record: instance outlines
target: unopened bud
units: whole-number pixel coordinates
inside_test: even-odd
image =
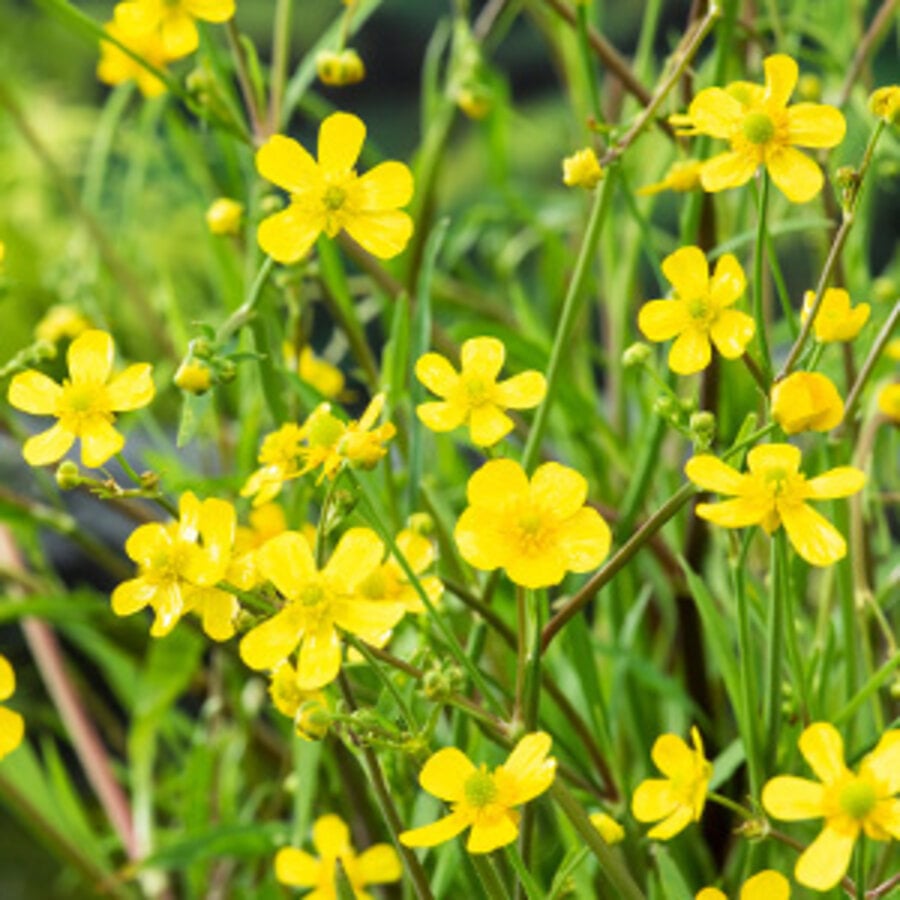
[[[696,450],[706,451],[711,445],[716,436],[716,418],[711,412],[705,411],[692,413],[689,423],[690,434],[695,446]]]
[[[651,355],[652,351],[650,347],[646,343],[640,342],[635,342],[625,349],[622,356],[622,363],[624,367],[629,368],[640,366],[647,362]]]
[[[173,380],[176,386],[189,393],[196,395],[201,395],[210,389],[212,382],[212,374],[208,365],[200,359],[192,359],[183,361],[176,373]]]
[[[70,460],[64,460],[58,467],[56,471],[55,477],[57,485],[61,490],[71,490],[76,488],[82,483],[82,479],[79,468],[76,463]]]

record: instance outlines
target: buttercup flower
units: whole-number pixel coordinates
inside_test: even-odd
[[[462,557],[471,565],[482,570],[505,569],[509,578],[519,585],[535,588],[559,584],[568,572],[586,572],[596,568],[608,554],[611,538],[609,527],[597,511],[584,505],[587,497],[587,481],[577,472],[552,461],[539,466],[530,481],[519,463],[507,458],[488,462],[472,475],[467,486],[468,506],[458,520],[454,535]]]
[[[191,53],[198,48],[199,36],[195,20],[222,23],[232,18],[235,11],[235,0],[128,0],[118,4],[115,10],[115,20],[118,27],[129,36],[143,37],[152,34],[157,35],[166,56],[170,59],[178,59]]]
[[[900,383],[896,383],[885,386],[881,389],[878,395],[877,402],[880,412],[895,422],[900,423]]]
[[[593,189],[603,177],[603,172],[595,152],[592,148],[588,147],[581,150],[563,160],[563,183],[569,187],[583,187],[589,189]]]
[[[398,560],[391,554],[386,561],[368,575],[359,585],[359,594],[369,600],[402,604],[407,612],[416,614],[424,612],[425,608],[418,592],[407,577]],[[396,538],[397,547],[417,578],[421,587],[431,602],[436,604],[443,592],[443,583],[435,576],[422,574],[434,563],[435,554],[433,545],[427,538],[410,529],[404,529]]]
[[[373,602],[360,596],[359,585],[380,563],[384,553],[383,545],[374,532],[366,528],[352,528],[343,535],[325,567],[318,570],[308,541],[298,532],[285,532],[268,541],[256,554],[257,565],[263,576],[274,584],[286,601],[281,610],[245,635],[240,644],[240,654],[245,663],[254,670],[272,669],[291,655],[299,643],[300,649],[297,670],[297,688],[308,691],[322,687],[337,678],[341,663],[341,646],[338,628],[356,635],[373,646],[382,646],[393,628],[405,613],[404,605],[396,602]]]
[[[252,474],[240,491],[241,497],[253,497],[253,507],[261,506],[270,502],[279,494],[285,482],[301,476],[300,456],[304,433],[299,425],[288,423],[264,438],[258,458],[261,467]]]
[[[24,736],[24,720],[20,714],[3,706],[0,706],[0,760],[16,749],[22,741]],[[0,701],[4,701],[10,698],[15,690],[15,673],[7,658],[0,653]]]
[[[812,565],[828,566],[846,555],[846,543],[836,528],[810,506],[806,501],[831,499],[849,496],[861,490],[866,480],[865,473],[851,465],[835,468],[808,480],[800,470],[801,451],[791,444],[765,444],[750,449],[747,458],[749,472],[744,475],[712,455],[698,455],[687,461],[685,471],[689,479],[703,489],[733,496],[733,499],[718,503],[700,503],[696,508],[697,515],[720,526],[734,529],[759,524],[771,535],[783,524],[791,543],[802,558]]]
[[[451,804],[451,813],[438,821],[422,827],[402,832],[398,838],[404,845],[412,847],[431,847],[449,840],[471,826],[466,848],[471,853],[486,853],[513,842],[517,838],[519,815],[515,808],[533,799],[548,789],[554,780],[557,760],[549,756],[551,737],[543,731],[524,735],[505,762],[490,773],[484,764],[477,768],[464,753],[455,748],[444,748],[431,756],[420,773],[419,780],[423,790]]]
[[[272,136],[256,153],[256,166],[261,176],[291,193],[289,207],[265,219],[259,226],[258,238],[261,248],[278,262],[292,263],[304,258],[322,232],[333,238],[343,229],[370,254],[388,260],[402,252],[412,235],[413,223],[409,215],[399,209],[411,200],[413,192],[412,174],[406,165],[396,161],[383,162],[362,176],[358,176],[355,168],[366,133],[365,125],[358,117],[346,113],[333,113],[321,123],[318,142],[318,162],[296,141],[281,135]]]
[[[771,394],[771,409],[773,417],[787,434],[794,434],[809,430],[826,432],[836,427],[843,420],[844,404],[833,382],[825,375],[818,373],[797,372],[774,384]]]
[[[662,181],[644,186],[637,190],[637,194],[641,196],[654,195],[667,190],[678,192],[685,192],[693,190],[700,186],[700,172],[704,162],[693,159],[686,159],[673,162]]]
[[[125,545],[126,554],[140,566],[136,577],[121,584],[113,591],[111,599],[113,611],[120,616],[130,615],[150,605],[156,615],[150,632],[153,637],[163,637],[172,630],[184,614],[194,610],[201,618],[206,635],[218,641],[228,640],[235,632],[233,621],[239,607],[235,595],[215,586],[219,581],[226,580],[244,589],[252,584],[252,569],[235,569],[231,562],[236,518],[234,507],[225,501],[212,498],[201,501],[191,492],[185,492],[179,500],[179,520],[168,523],[147,523],[134,530]]]
[[[340,817],[332,814],[318,818],[313,826],[312,842],[320,858],[315,857],[305,851],[290,847],[282,848],[275,857],[275,875],[280,883],[293,887],[315,889],[306,896],[311,900],[333,900],[337,899],[336,869],[339,862],[357,900],[371,900],[371,895],[364,889],[370,885],[390,883],[401,880],[402,868],[398,855],[392,846],[386,843],[377,844],[357,855],[350,841],[349,829]]]
[[[873,114],[883,119],[889,124],[897,124],[900,119],[900,85],[890,85],[879,88],[869,97],[869,108]]]
[[[107,85],[115,85],[134,80],[142,94],[148,98],[157,97],[166,91],[166,85],[162,80],[110,41],[100,40],[100,57],[96,72],[98,79]],[[114,20],[103,25],[105,32],[158,69],[163,70],[171,57],[167,54],[160,35],[156,30],[138,34],[127,32]]]
[[[739,900],[787,900],[790,896],[790,884],[784,876],[773,870],[763,870],[750,878],[743,884],[739,896]],[[727,900],[727,896],[720,889],[707,887],[698,892],[694,900]]]
[[[669,353],[668,362],[671,369],[681,375],[693,374],[707,367],[711,359],[710,340],[726,359],[735,359],[742,355],[755,334],[755,323],[749,315],[730,308],[744,292],[746,284],[743,269],[733,255],[725,254],[718,260],[711,279],[705,255],[697,246],[686,246],[667,256],[662,265],[663,272],[674,288],[674,298],[648,301],[639,310],[638,326],[645,337],[658,343],[678,336]]]
[[[884,734],[873,751],[863,759],[856,775],[845,766],[842,736],[830,723],[816,722],[804,730],[799,739],[799,749],[820,782],[789,776],[778,776],[767,782],[762,793],[762,803],[768,813],[778,819],[790,821],[824,817],[824,828],[816,839],[801,855],[796,864],[795,878],[801,884],[819,891],[826,891],[837,885],[847,870],[854,846],[861,832],[875,841],[900,840],[900,801],[896,796],[900,790],[900,729],[893,729]]]
[[[729,141],[732,149],[707,161],[701,171],[701,181],[705,190],[714,192],[745,184],[761,165],[765,166],[774,182],[790,201],[800,203],[810,201],[823,187],[823,175],[815,161],[795,148],[829,148],[841,143],[847,127],[843,116],[835,107],[812,103],[786,104],[798,80],[797,62],[785,55],[779,54],[764,59],[765,87],[742,81],[725,88],[712,87],[699,92],[690,105],[686,120],[694,134],[704,134]]]
[[[55,344],[64,339],[72,340],[91,327],[90,323],[85,316],[73,307],[65,305],[55,305],[46,312],[35,328],[35,338]]]
[[[813,330],[817,339],[822,343],[851,341],[857,336],[867,321],[871,310],[869,304],[861,303],[852,308],[848,292],[840,288],[830,288],[825,291],[813,324]],[[805,323],[812,311],[815,293],[808,290],[804,296],[804,301],[800,319]]]
[[[30,438],[24,443],[23,456],[32,467],[46,465],[62,458],[77,439],[81,439],[81,460],[86,467],[97,468],[122,449],[126,440],[113,426],[115,412],[134,410],[147,405],[153,398],[155,390],[151,377],[151,366],[146,363],[132,365],[111,380],[114,346],[111,336],[100,330],[87,330],[75,339],[68,349],[67,358],[70,377],[59,385],[37,370],[29,370],[15,375],[9,387],[8,400],[11,405],[33,415],[55,416],[59,421],[48,430]]]
[[[244,205],[236,200],[226,197],[219,197],[210,205],[205,214],[205,221],[210,232],[214,235],[234,235],[239,233],[244,211]]]
[[[532,408],[540,404],[546,394],[546,383],[543,375],[535,370],[528,370],[501,382],[496,381],[505,360],[505,347],[501,341],[489,336],[466,340],[461,349],[461,372],[457,373],[447,359],[439,354],[431,352],[420,357],[415,366],[416,375],[420,382],[443,400],[420,404],[417,408],[417,416],[427,427],[437,432],[447,432],[467,423],[472,442],[480,446],[492,446],[508,434],[515,425],[503,410]]]
[[[602,812],[598,812],[590,815],[591,824],[597,829],[605,843],[611,845],[619,843],[624,840],[625,834],[624,828],[614,819],[608,814]]]

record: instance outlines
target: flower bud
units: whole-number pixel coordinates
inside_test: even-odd
[[[598,812],[590,815],[590,819],[591,823],[598,832],[603,840],[607,845],[611,845],[619,843],[624,839],[625,835],[624,828],[609,815],[602,812]]]
[[[298,736],[307,741],[313,741],[322,740],[327,735],[332,723],[332,717],[323,694],[316,694],[300,704],[297,710],[295,718],[295,730]]]
[[[582,187],[588,189],[593,189],[605,175],[593,148],[587,147],[564,159],[563,164],[563,183],[569,187]]]
[[[625,349],[622,356],[622,363],[625,368],[631,368],[640,366],[646,363],[649,359],[651,355],[651,348],[646,343],[640,342],[635,342]]]
[[[70,460],[64,460],[58,467],[56,471],[55,477],[57,485],[61,490],[71,490],[77,488],[82,483],[82,479],[78,465],[74,462]]]
[[[836,427],[843,420],[844,405],[835,385],[828,377],[820,373],[795,372],[774,385],[771,392],[771,408],[773,417],[787,434],[791,435],[806,431],[826,432]]]
[[[244,205],[237,201],[226,197],[220,197],[213,202],[206,211],[205,218],[209,231],[215,235],[235,235],[239,233],[244,210]]]
[[[175,385],[182,390],[199,396],[208,391],[212,384],[212,374],[208,365],[200,359],[189,359],[183,361],[179,367],[173,379]]]
[[[713,413],[706,411],[700,411],[692,414],[689,421],[690,435],[697,451],[706,451],[712,444],[716,434],[716,419]]]
[[[900,125],[900,85],[889,85],[876,90],[869,98],[869,108],[871,112],[891,125]]]

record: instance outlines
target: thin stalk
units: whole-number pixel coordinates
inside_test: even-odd
[[[270,135],[276,133],[280,130],[282,119],[282,109],[290,44],[291,26],[292,0],[277,0],[273,28],[271,78],[268,125]]]
[[[517,621],[517,657],[515,687],[515,703],[513,715],[513,721],[517,721],[523,718],[525,685],[526,677],[527,633],[526,589],[518,584],[515,589]]]
[[[395,684],[386,672],[376,656],[372,653],[368,645],[351,633],[345,632],[344,637],[348,644],[358,651],[365,659],[394,700],[409,729],[416,732],[418,728],[417,721],[409,706]]]
[[[769,191],[769,174],[764,168],[760,176],[761,181],[758,196],[757,219],[757,233],[754,250],[754,272],[753,313],[762,356],[762,370],[768,379],[771,372],[771,359],[767,336],[767,319],[764,300],[764,275],[766,240],[767,232],[766,225]]]
[[[873,673],[862,687],[838,712],[831,717],[831,721],[837,725],[852,718],[860,707],[871,695],[875,694],[900,666],[900,652],[897,652],[890,658],[877,670]]]
[[[272,257],[267,256],[261,265],[242,304],[234,311],[218,329],[215,339],[217,344],[222,345],[251,320],[255,313],[255,309],[275,262]]]
[[[866,894],[866,855],[867,844],[865,834],[861,832],[856,850],[857,857],[856,864],[856,896],[857,900],[865,900]]]
[[[510,900],[510,896],[503,884],[496,870],[493,860],[483,854],[470,854],[469,858],[485,891],[485,896],[490,900]]]
[[[530,900],[544,900],[545,895],[534,877],[529,871],[525,860],[514,843],[506,846],[506,856],[515,872],[518,880],[516,895],[522,894]],[[525,808],[528,809],[530,805]]]
[[[576,31],[582,67],[587,81],[590,98],[591,109],[595,119],[599,124],[604,121],[600,99],[597,74],[591,53],[589,34],[588,8],[586,4],[578,4],[576,8],[577,21],[576,26]]]
[[[713,791],[709,791],[707,795],[708,799],[729,810],[737,815],[744,820],[752,820],[754,816],[753,812],[749,810],[727,797]]]
[[[244,49],[241,44],[241,37],[234,19],[225,22],[225,29],[228,42],[235,65],[235,73],[249,118],[254,144],[261,143],[265,135],[265,126],[259,108],[255,91],[250,76]]]
[[[773,538],[771,545],[770,560],[770,586],[767,625],[766,656],[767,666],[764,691],[765,700],[764,719],[764,732],[767,737],[767,769],[772,762],[778,743],[782,712],[782,675],[784,601],[782,583],[780,576],[780,555],[778,551],[779,541]]]
[[[884,0],[876,15],[872,19],[870,25],[858,46],[844,80],[837,105],[841,107],[846,105],[853,87],[867,58],[881,40],[883,33],[887,33],[888,27],[893,19],[898,0]]]
[[[140,476],[127,460],[123,453],[120,452],[115,455],[115,458],[127,476],[133,483],[139,487],[144,487],[144,482]],[[155,491],[155,495],[151,498],[171,516],[177,520],[179,517],[179,510],[174,504],[162,495]]]
[[[745,352],[740,358],[756,383],[763,396],[767,398],[769,394],[769,384],[766,376],[758,364],[749,353]]]
[[[789,663],[793,673],[794,686],[798,693],[800,715],[804,723],[808,725],[810,713],[806,681],[797,633],[793,602],[794,593],[790,583],[789,561],[786,536],[782,528],[774,535],[776,555],[779,562],[777,576],[780,580],[780,595],[783,600],[786,643]]]

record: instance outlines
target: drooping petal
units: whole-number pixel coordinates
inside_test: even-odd
[[[746,476],[711,454],[700,454],[689,459],[685,466],[685,473],[692,482],[704,490],[711,491],[726,495],[736,495],[742,492],[746,480]]]
[[[688,115],[697,132],[721,139],[729,139],[743,116],[743,107],[739,101],[721,88],[712,87],[699,92],[689,106]]]
[[[740,528],[762,523],[771,510],[771,505],[743,497],[716,503],[701,503],[696,506],[695,511],[697,516],[714,524],[729,528]]]
[[[313,887],[318,883],[321,866],[319,860],[307,852],[291,847],[280,848],[276,855],[274,864],[275,868],[276,879],[281,883],[289,886],[302,888]]]
[[[422,788],[439,799],[449,802],[456,802],[464,796],[464,783],[477,769],[464,753],[456,748],[448,747],[438,751],[429,758],[420,772],[419,781]]]
[[[834,887],[846,873],[858,834],[858,827],[848,831],[833,829],[827,825],[800,857],[795,868],[795,877],[798,883],[818,891],[827,891]]]
[[[433,431],[440,433],[449,432],[462,425],[468,414],[467,408],[457,403],[443,402],[428,402],[417,405],[416,412],[421,422]]]
[[[561,548],[566,569],[577,573],[588,572],[598,567],[608,555],[612,537],[609,527],[600,514],[592,508],[586,507],[577,512],[560,525],[557,531],[557,539]]]
[[[239,650],[241,658],[248,667],[257,671],[271,669],[290,655],[303,635],[302,623],[292,606],[288,606],[247,633],[240,643]]]
[[[293,205],[286,209],[272,215],[263,220],[258,227],[257,236],[260,247],[275,260],[282,263],[294,263],[305,257],[324,228],[324,217],[320,214],[313,214],[300,210]]]
[[[81,434],[81,458],[84,465],[90,468],[98,468],[124,448],[125,438],[107,420],[97,418],[84,428]]]
[[[484,382],[491,383],[495,381],[501,370],[505,360],[506,351],[503,343],[498,339],[491,337],[477,337],[466,340],[463,344],[461,350],[461,362],[463,376],[480,379]]]
[[[709,338],[707,334],[695,328],[689,328],[681,333],[675,341],[670,350],[668,357],[668,363],[671,369],[678,374],[689,375],[701,371],[708,366],[711,359],[711,347]]]
[[[513,420],[498,407],[492,404],[488,404],[472,409],[469,416],[469,425],[470,437],[473,443],[481,447],[489,447],[495,445],[514,429]]]
[[[660,342],[671,339],[684,330],[689,321],[683,300],[653,300],[643,304],[638,313],[638,328],[649,341]]]
[[[546,380],[540,372],[528,370],[497,384],[495,391],[495,400],[502,407],[514,409],[528,409],[538,406],[542,401],[546,393]]]
[[[519,830],[516,817],[504,810],[501,814],[494,816],[476,816],[472,826],[466,846],[467,852],[475,854],[487,853],[511,843],[517,838]]]
[[[646,779],[639,784],[632,795],[631,805],[632,813],[639,822],[654,822],[665,818],[670,815],[681,805],[681,801],[673,789],[671,781],[665,779]]]
[[[496,510],[502,508],[512,499],[528,491],[529,483],[527,477],[520,464],[510,459],[499,459],[487,462],[470,477],[467,487],[467,500],[472,505]]]
[[[412,199],[414,187],[412,173],[405,164],[395,161],[387,161],[379,164],[358,179],[352,188],[352,195],[360,210],[371,211],[393,210],[406,205]]]
[[[273,583],[285,597],[294,598],[299,597],[303,590],[317,574],[315,560],[308,542],[300,532],[289,531],[281,533],[268,541],[257,551],[257,564],[264,577]]]
[[[472,817],[468,812],[459,811],[446,816],[431,824],[402,832],[399,836],[399,840],[404,846],[413,847],[432,847],[452,839],[462,832],[471,823]]]
[[[702,186],[706,192],[717,192],[727,189],[741,186],[751,179],[758,165],[756,157],[750,153],[726,152],[709,159],[703,165],[700,171],[700,178]]]
[[[499,768],[497,775],[498,782],[503,785],[502,796],[502,804],[509,806],[517,806],[525,803],[546,791],[555,779],[557,761],[549,755],[552,743],[550,735],[544,732],[534,732],[521,738],[506,761]]]
[[[755,323],[753,318],[747,314],[734,309],[726,309],[721,311],[710,327],[710,336],[719,353],[727,359],[736,359],[743,355],[755,332]]]
[[[475,568],[488,571],[505,565],[510,557],[510,547],[502,528],[501,516],[482,507],[470,506],[464,510],[457,522],[454,532],[454,539],[463,559]]]
[[[113,362],[114,346],[112,337],[106,332],[95,329],[89,329],[78,336],[69,347],[67,359],[70,376],[74,383],[106,383],[109,379]]]
[[[765,75],[765,100],[777,107],[785,107],[796,85],[798,78],[798,66],[794,59],[785,54],[775,54],[766,58],[763,63]]]
[[[827,722],[817,722],[812,724],[803,731],[799,740],[800,751],[813,771],[824,784],[831,784],[841,779],[847,772],[844,757],[844,746],[842,736],[834,726]]]
[[[710,286],[710,295],[714,304],[721,307],[730,305],[742,296],[746,288],[746,278],[742,267],[733,254],[724,254],[716,263]]]
[[[842,141],[846,132],[846,121],[842,113],[834,107],[822,104],[801,103],[789,107],[787,111],[788,140],[790,144],[813,148],[827,148],[834,147]]]
[[[15,688],[15,674],[12,666],[6,657],[0,654],[0,701],[6,700],[13,695]]]
[[[328,814],[318,818],[313,825],[312,834],[313,845],[322,857],[337,857],[345,853],[351,846],[349,828],[338,815]]]
[[[353,527],[343,534],[323,571],[329,581],[349,588],[357,584],[370,574],[380,563],[384,555],[384,545],[372,529],[364,527]]]
[[[808,202],[820,192],[825,181],[820,167],[813,159],[796,149],[788,146],[775,148],[767,156],[766,165],[774,183],[791,202],[798,203]]]
[[[362,885],[389,883],[400,880],[402,873],[402,866],[397,853],[393,846],[385,843],[381,843],[372,846],[361,853],[356,860],[358,877]]]
[[[13,407],[33,415],[54,415],[63,392],[61,386],[45,375],[35,370],[28,370],[14,376],[10,385],[8,393],[8,401]]]
[[[308,631],[304,634],[298,659],[297,672],[297,684],[300,689],[306,691],[318,689],[332,682],[339,674],[341,663],[341,645],[339,637],[331,623],[326,621],[313,630]]]
[[[782,874],[773,870],[764,870],[749,878],[742,887],[740,894],[740,900],[787,900],[790,896],[790,883]]]
[[[58,461],[68,452],[75,440],[75,435],[58,423],[49,429],[27,439],[23,447],[23,455],[27,463],[32,466],[42,466]]]
[[[151,603],[157,592],[157,586],[141,577],[120,583],[113,591],[111,597],[111,604],[113,612],[119,616],[129,616],[142,609]]]
[[[343,226],[347,233],[367,252],[380,259],[391,259],[400,254],[406,247],[413,233],[414,225],[412,218],[405,212],[398,210],[355,214],[343,221]]]
[[[814,499],[830,499],[850,496],[861,490],[867,481],[866,474],[861,470],[852,466],[842,466],[830,470],[816,477],[807,480],[805,485],[808,498]]]
[[[360,154],[366,133],[365,123],[356,116],[348,113],[338,112],[330,115],[321,123],[318,136],[318,162],[320,167],[329,172],[346,172],[354,168]]]
[[[4,707],[0,707],[0,759],[12,752],[20,745],[24,737],[24,719],[19,713]]]
[[[751,473],[765,477],[772,470],[787,474],[799,472],[802,456],[800,449],[793,445],[784,443],[760,444],[751,449],[747,456],[747,464]]]
[[[152,380],[152,368],[150,364],[144,363],[130,366],[114,378],[107,387],[107,395],[111,411],[123,411],[134,410],[147,405],[153,398],[155,394],[155,387]]]
[[[417,361],[415,367],[415,373],[420,382],[430,391],[440,397],[447,398],[457,387],[459,380],[459,375],[448,360],[438,353],[430,352],[421,356]]]
[[[706,296],[709,291],[709,277],[708,264],[705,256],[698,246],[685,246],[677,250],[665,258],[662,263],[663,273],[672,285],[680,298],[686,300]]]
[[[791,543],[801,557],[813,566],[829,566],[846,555],[846,542],[838,530],[819,513],[806,503],[779,504],[779,513]]]
[[[825,812],[825,789],[823,785],[806,779],[792,776],[778,776],[766,782],[762,794],[762,803],[768,813],[778,819],[789,821],[795,821],[822,817]]]

